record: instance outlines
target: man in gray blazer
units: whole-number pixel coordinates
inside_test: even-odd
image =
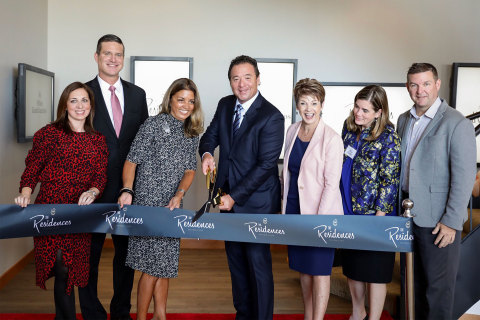
[[[476,145],[473,125],[459,112],[452,108],[443,100],[438,97],[441,81],[434,66],[427,63],[414,63],[408,71],[406,85],[414,106],[399,117],[397,128],[399,135],[402,139],[402,165],[400,201],[408,197],[415,203],[412,212],[416,215],[413,219],[414,251],[415,311],[416,319],[452,319],[453,298],[460,254],[461,231],[467,216],[467,206],[475,178],[476,170]]]

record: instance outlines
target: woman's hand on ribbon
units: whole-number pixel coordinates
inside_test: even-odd
[[[30,204],[31,198],[32,189],[28,187],[24,187],[19,195],[14,199],[15,203],[16,204],[23,208],[27,207],[28,204]]]
[[[118,201],[119,206],[120,204],[120,208],[123,208],[124,205],[131,205],[132,203],[133,198],[131,194],[126,192],[124,192],[119,196]]]

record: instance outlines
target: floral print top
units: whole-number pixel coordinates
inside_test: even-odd
[[[394,212],[397,203],[397,199],[400,176],[400,156],[401,146],[400,139],[392,126],[387,126],[378,138],[373,141],[364,140],[369,136],[370,128],[365,129],[361,132],[358,149],[353,161],[351,176],[351,195],[352,207],[354,214],[373,215],[378,211],[383,211],[387,215]],[[353,146],[357,137],[356,133],[348,131],[344,123],[342,134],[345,151],[348,146]],[[348,156],[344,153],[344,163]]]

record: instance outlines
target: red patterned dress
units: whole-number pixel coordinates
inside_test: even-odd
[[[34,203],[38,204],[71,204],[78,203],[79,196],[91,187],[95,187],[102,192],[106,182],[106,172],[108,152],[104,136],[98,133],[75,133],[68,134],[52,125],[47,125],[35,133],[33,140],[33,146],[26,158],[26,168],[21,178],[20,191],[24,187],[30,187],[33,191],[37,183],[41,182],[40,191]],[[52,271],[56,258],[57,250],[61,249],[64,263],[68,269],[67,294],[70,294],[74,286],[85,287],[88,281],[91,235],[84,233],[79,234],[70,234],[34,237],[34,246],[36,273],[36,284],[45,290],[45,281],[52,276]]]

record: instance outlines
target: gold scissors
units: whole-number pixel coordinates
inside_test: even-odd
[[[208,192],[208,198],[201,208],[197,211],[192,219],[192,223],[193,222],[197,221],[205,212],[209,212],[211,206],[215,207],[217,205],[222,205],[221,198],[223,194],[222,190],[219,188],[214,196],[216,184],[216,169],[215,167],[212,172],[209,168],[206,175],[206,184]]]

